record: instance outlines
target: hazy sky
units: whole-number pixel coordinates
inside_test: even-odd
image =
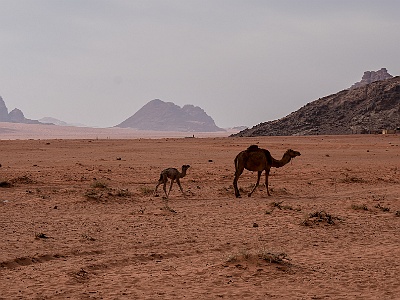
[[[79,122],[92,126],[107,127],[116,125],[132,115],[149,101],[157,98],[180,105],[191,104],[202,107],[221,128],[242,125],[252,126],[265,121],[281,118],[311,101],[347,88],[360,79],[364,71],[386,67],[391,75],[400,75],[400,1],[396,0],[335,0],[253,0],[142,0],[0,0],[0,92],[9,110],[20,108],[27,118],[34,119],[50,116],[68,122]]]

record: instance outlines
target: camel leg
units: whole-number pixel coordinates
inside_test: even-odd
[[[155,191],[154,189],[154,194],[158,193],[157,192],[157,190],[159,186],[160,185],[165,182],[165,179],[167,178],[161,177],[160,176],[160,180],[159,180],[157,185],[156,186]]]
[[[236,170],[235,175],[233,183],[236,198],[241,198],[241,197],[238,187],[237,182],[238,184],[238,180],[244,169],[245,168],[239,168],[237,169]]]
[[[259,184],[260,179],[262,171],[258,171],[257,177],[257,181],[254,187],[250,193],[249,192],[248,197],[251,197],[252,194],[258,186]]]
[[[268,179],[270,171],[270,169],[266,169],[265,172],[265,184],[267,191],[268,196],[271,196],[269,190],[268,183]]]
[[[235,192],[236,199],[237,198],[241,198],[240,192],[239,192],[237,183],[240,175],[239,176],[236,172],[235,175],[233,183],[234,188]]]
[[[170,187],[168,192],[168,196],[166,197],[168,197],[171,191],[174,180],[175,179],[171,179],[171,182]]]
[[[179,178],[177,178],[176,181],[183,195],[186,197],[186,194],[184,192],[180,182]]]
[[[158,193],[157,192],[157,190],[159,186],[162,182],[159,181],[157,185],[156,186],[155,191],[154,189],[154,194]]]
[[[167,182],[165,179],[163,183],[163,188],[165,195],[166,198],[168,198],[168,195],[166,191],[166,186]]]

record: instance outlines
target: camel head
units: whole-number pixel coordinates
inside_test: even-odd
[[[186,171],[190,166],[191,165],[183,165],[182,167],[182,171]]]
[[[285,155],[290,156],[288,157],[293,158],[301,155],[301,153],[297,151],[290,149],[288,149],[285,153]]]

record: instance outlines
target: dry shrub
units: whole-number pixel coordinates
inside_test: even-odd
[[[91,236],[86,234],[82,234],[82,238],[85,240],[92,241],[96,241],[96,239],[92,237]]]
[[[132,192],[131,192],[127,189],[117,189],[116,191],[115,189],[114,195],[118,197],[128,197],[132,196]]]
[[[276,188],[270,187],[270,192],[272,192],[276,195],[291,195],[291,194],[285,187],[281,188]]]
[[[160,209],[162,210],[173,213],[177,213],[177,211],[173,209],[169,206],[166,204],[165,206]]]
[[[154,193],[154,189],[146,186],[141,186],[139,189],[142,195],[147,196],[149,196],[153,194]]]
[[[281,264],[288,263],[290,259],[288,257],[286,253],[282,252],[275,253],[275,252],[266,251],[264,250],[258,254],[258,257],[263,260],[267,261],[270,263]]]
[[[19,177],[11,179],[10,182],[12,184],[17,184],[15,183],[24,184],[33,184],[37,183],[36,181],[32,179],[27,175],[24,175]]]
[[[381,206],[379,203],[374,207],[377,208],[383,211],[384,212],[389,212],[390,210],[390,208],[389,207]]]
[[[227,258],[227,262],[230,263],[236,263],[244,261],[253,261],[255,262],[261,260],[265,261],[272,264],[288,264],[290,260],[285,252],[278,252],[270,251],[265,249],[261,249],[260,251],[254,252],[247,250],[243,250],[237,253],[233,254],[232,254]]]
[[[127,189],[114,189],[109,187],[104,183],[99,181],[95,181],[91,186],[92,188],[87,190],[84,194],[85,197],[92,200],[104,200],[109,198],[120,197],[131,197],[132,193]]]
[[[317,225],[321,224],[334,225],[336,224],[336,220],[340,220],[340,218],[336,217],[333,216],[324,211],[316,211],[318,212],[311,213],[305,218],[301,224],[305,226],[310,226]]]
[[[367,206],[365,205],[367,204],[360,204],[362,205],[356,204],[352,204],[351,207],[352,209],[357,210],[362,210],[367,211],[369,210]]]
[[[99,181],[94,181],[96,182],[92,183],[91,187],[97,189],[104,189],[108,188],[108,185],[106,183]]]
[[[93,189],[88,189],[84,194],[85,197],[89,199],[95,200],[99,200],[105,196],[105,194],[101,191]]]
[[[340,178],[339,182],[344,183],[364,183],[367,181],[363,179],[355,176],[350,176],[350,175],[346,173],[347,174],[342,174],[346,177],[341,179]]]
[[[276,207],[277,208],[280,210],[290,210],[301,211],[301,208],[293,208],[292,206],[288,205],[282,205],[283,201],[279,202],[273,202],[270,204],[272,208],[273,211]]]
[[[46,239],[50,238],[45,234],[43,233],[35,233],[35,239]]]
[[[397,179],[393,178],[388,178],[378,177],[377,180],[378,182],[391,183],[398,183],[399,181]]]
[[[77,281],[81,283],[88,281],[90,277],[90,273],[82,268],[80,270],[76,272],[71,274],[72,277]]]

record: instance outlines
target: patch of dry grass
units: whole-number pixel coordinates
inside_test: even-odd
[[[271,264],[288,264],[290,260],[287,254],[283,252],[278,252],[272,251],[265,249],[261,249],[258,251],[242,250],[237,253],[232,253],[234,254],[229,255],[226,261],[229,263],[236,263],[244,261],[257,261],[262,260],[267,262]]]
[[[362,210],[367,211],[369,210],[366,204],[352,204],[351,207],[352,209],[357,210]]]
[[[354,176],[352,176],[346,173],[342,174],[346,177],[339,179],[339,181],[338,182],[350,184],[351,183],[364,183],[367,181],[362,178]]]
[[[313,213],[311,213],[302,221],[301,225],[308,226],[318,225],[322,224],[331,225],[335,225],[337,220],[341,220],[340,219],[339,217],[335,217],[324,211],[317,211]]]
[[[139,186],[140,193],[144,196],[148,196],[153,195],[154,191],[154,189],[150,187],[146,186],[141,186],[140,188]]]

